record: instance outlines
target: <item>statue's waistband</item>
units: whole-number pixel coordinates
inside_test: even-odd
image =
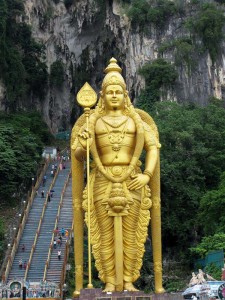
[[[120,177],[124,175],[128,169],[129,167],[129,165],[116,165],[112,166],[104,166],[105,171],[110,175],[114,177]],[[97,177],[101,177],[104,176],[99,170],[93,169]],[[140,167],[138,166],[137,165],[132,173],[134,174],[138,173],[142,172],[141,171]]]

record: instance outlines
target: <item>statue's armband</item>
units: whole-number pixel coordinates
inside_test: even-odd
[[[144,138],[145,136],[144,148],[147,152],[148,151],[155,148],[156,146],[157,148],[157,144],[156,139],[153,133],[153,132],[149,126],[145,122],[144,125]]]
[[[79,131],[78,135],[77,135],[74,142],[72,146],[72,149],[75,150],[75,155],[78,160],[81,161],[85,160],[86,156],[86,149],[84,149],[79,140],[78,136],[80,133],[84,131],[85,127],[85,125],[83,125]]]

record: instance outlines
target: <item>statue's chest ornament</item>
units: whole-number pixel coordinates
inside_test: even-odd
[[[116,120],[112,120],[112,122],[109,121],[111,120],[106,120],[102,118],[102,120],[106,128],[108,133],[108,137],[109,141],[112,145],[112,150],[115,151],[119,151],[121,148],[126,132],[128,121],[128,117],[126,118],[121,120],[121,119]]]
[[[122,133],[115,130],[115,131],[113,130],[110,134],[109,132],[108,138],[110,142],[112,145],[113,152],[114,151],[119,151],[121,148],[121,144],[125,136],[125,134],[123,131]]]

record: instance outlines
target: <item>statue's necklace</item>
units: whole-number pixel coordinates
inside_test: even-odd
[[[120,125],[114,123],[114,124],[109,123],[109,121],[106,121],[102,118],[101,118],[104,123],[108,133],[108,138],[110,142],[112,145],[112,150],[114,151],[118,151],[121,149],[122,143],[126,133],[126,130],[128,122],[128,118],[127,118],[118,124]],[[116,129],[123,125],[125,123],[124,128],[123,126],[122,130]],[[108,127],[108,126],[112,128],[111,132]]]
[[[111,127],[115,128],[119,128],[121,126],[125,123],[127,122],[128,118],[129,117],[124,118],[120,117],[111,117],[111,118],[109,117],[106,119],[103,117],[101,118],[103,122]]]

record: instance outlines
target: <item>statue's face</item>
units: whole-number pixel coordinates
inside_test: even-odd
[[[104,97],[105,102],[105,106],[107,110],[122,109],[124,108],[124,96],[125,96],[123,88],[119,85],[110,85],[106,87],[106,88],[103,95]]]

